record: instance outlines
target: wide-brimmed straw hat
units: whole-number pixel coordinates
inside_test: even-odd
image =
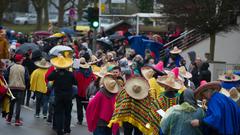
[[[182,52],[183,51],[176,46],[174,46],[173,50],[170,51],[171,54],[178,54]]]
[[[147,81],[148,80],[146,80],[142,77],[133,77],[129,79],[128,79],[125,85],[125,89],[128,95],[133,98],[139,100],[146,98],[148,95],[150,86],[149,85]]]
[[[168,74],[160,77],[158,77],[157,81],[160,85],[167,86],[173,89],[178,90],[182,88],[183,86],[183,85],[182,81],[176,78],[174,74],[175,73],[169,72]]]
[[[118,93],[120,89],[120,87],[117,82],[114,78],[113,75],[109,74],[108,74],[104,76],[102,82],[107,91],[111,93]]]
[[[234,73],[230,70],[227,70],[229,71],[225,71],[227,72],[222,75],[221,76],[220,74],[218,79],[225,82],[232,82],[239,81],[240,80],[240,76],[233,74]]]
[[[184,66],[180,66],[182,67],[179,67],[179,72],[180,76],[181,76],[188,79],[191,78],[192,78],[192,74],[190,72],[186,71],[186,70]]]
[[[220,82],[215,81],[207,83],[206,81],[201,81],[200,87],[197,88],[194,93],[196,99],[200,99],[201,97],[200,98],[201,93],[205,92],[207,90],[213,90],[220,91],[221,89],[221,87]]]
[[[45,68],[46,69],[50,67],[51,66],[50,62],[49,62],[45,59],[43,58],[39,61],[34,62],[35,65],[40,68]]]
[[[102,68],[101,67],[100,71],[93,71],[93,75],[94,74],[99,77],[102,78],[106,75],[110,73],[107,72],[107,70],[105,70]]]
[[[62,69],[69,68],[71,65],[72,67],[73,61],[71,58],[66,58],[61,55],[60,55],[57,57],[53,58],[50,60],[51,64],[57,68]]]
[[[159,75],[163,75],[167,73],[164,72],[164,63],[161,61],[159,61],[156,65],[152,66],[153,70],[157,72]]]
[[[99,59],[94,55],[92,55],[91,58],[91,60],[88,64],[90,65],[95,64],[101,60]]]
[[[147,66],[141,68],[141,72],[144,78],[148,80],[152,78],[155,72],[151,67]]]
[[[91,66],[85,61],[87,60],[83,57],[82,56],[79,60],[80,64],[79,63],[79,67],[87,69]]]
[[[178,79],[183,82],[184,82],[184,77],[183,79],[180,75],[180,72],[178,67],[173,68],[170,72],[169,70],[164,70],[165,73],[170,74],[168,73],[173,73],[176,79]]]

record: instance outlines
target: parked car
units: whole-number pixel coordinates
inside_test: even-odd
[[[28,14],[24,16],[16,17],[14,20],[14,24],[36,24],[37,22],[37,16],[34,14]]]

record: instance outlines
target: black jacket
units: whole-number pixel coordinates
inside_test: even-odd
[[[200,75],[199,77],[200,83],[203,79],[204,80],[208,82],[212,81],[211,80],[211,72],[207,69],[209,68],[209,64],[206,62],[204,62],[201,67],[200,70]]]

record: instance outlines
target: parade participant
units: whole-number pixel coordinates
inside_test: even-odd
[[[9,112],[9,101],[10,103],[9,98],[9,96],[7,95],[8,89],[7,91],[7,87],[5,83],[3,72],[5,70],[4,67],[5,66],[3,62],[0,60],[0,102],[2,110],[2,117],[5,118]]]
[[[221,81],[221,86],[225,89],[229,91],[232,87],[237,87],[237,85],[239,85],[240,76],[232,73],[234,72],[230,70],[228,70],[223,74],[218,76],[220,77],[217,79]]]
[[[86,97],[86,90],[89,85],[92,81],[96,80],[96,78],[92,71],[91,67],[88,64],[85,59],[83,57],[79,59],[80,65],[79,69],[78,69],[74,71],[74,75],[77,81],[78,93],[76,97],[78,120],[78,124],[81,125],[82,125],[84,115],[83,112],[83,106],[85,110],[86,110],[88,103],[88,101]]]
[[[180,63],[183,58],[181,58],[183,57],[179,54],[183,51],[176,46],[174,46],[173,50],[170,51],[171,55],[171,57],[173,60],[176,66],[176,67],[180,67],[181,63]]]
[[[132,61],[132,65],[131,66],[133,70],[135,76],[141,76],[141,67],[145,66],[144,65],[144,61],[141,55],[136,55],[133,59]]]
[[[233,100],[218,92],[221,88],[221,86],[219,82],[212,82],[203,84],[200,87],[196,89],[195,93],[195,98],[200,100],[205,99],[207,100],[207,107],[206,116],[202,119],[195,119],[191,121],[191,123],[193,127],[197,127],[201,125],[205,125],[205,126],[209,127],[209,131],[206,133],[211,134],[234,135],[239,135],[240,133],[240,109],[237,105]]]
[[[0,59],[8,59],[9,57],[9,50],[8,52],[9,45],[7,39],[5,37],[5,33],[6,35],[5,30],[1,29],[0,32]]]
[[[192,83],[190,79],[192,78],[192,74],[189,72],[185,70],[187,69],[183,66],[182,66],[180,67],[179,68],[179,73],[182,78],[184,78],[184,83],[185,87],[189,88],[193,90],[195,90],[195,87],[193,81]]]
[[[192,81],[194,84],[196,88],[200,86],[200,82],[199,78],[201,65],[202,65],[202,61],[200,57],[197,57],[194,62],[194,63],[191,64],[189,68],[190,68],[189,72],[190,71],[192,75]]]
[[[32,72],[36,69],[37,69],[37,67],[34,63],[34,60],[32,58],[32,50],[30,50],[26,53],[28,54],[25,54],[25,58],[22,65],[27,68],[30,76],[31,76]],[[30,106],[29,105],[31,94],[32,93],[29,87],[30,87],[30,82],[27,82],[27,87],[25,95],[26,95],[26,106]],[[35,95],[34,93],[33,98]]]
[[[127,58],[123,58],[119,60],[119,63],[120,69],[122,73],[123,78],[127,79],[126,80],[130,78],[130,77],[134,75],[133,74],[132,70],[129,65],[128,62]]]
[[[146,67],[142,67],[141,70],[141,72],[143,76],[147,81],[148,79],[148,82],[150,86],[150,92],[149,90],[150,96],[154,99],[158,99],[158,97],[162,94],[160,93],[164,92],[164,87],[163,87],[157,83],[157,79],[154,77],[154,73],[155,74],[157,73],[150,67],[144,66]]]
[[[197,101],[194,98],[194,94],[192,89],[187,89],[181,94],[179,104],[181,105],[172,106],[174,107],[169,108],[161,120],[160,125],[161,130],[163,135],[202,135],[201,129],[199,128],[192,128],[190,121],[194,119],[201,119],[204,117],[204,113],[203,109],[198,107],[197,105]]]
[[[158,112],[165,111],[172,106],[175,105],[179,104],[180,95],[181,94],[177,92],[183,87],[183,85],[182,81],[177,79],[174,74],[175,73],[169,72],[168,74],[160,77],[158,77],[157,81],[165,90],[159,97],[152,102],[151,106],[151,110],[149,113],[150,120],[149,121],[150,125],[154,135],[157,135],[159,132],[159,124],[162,117]]]
[[[54,114],[56,118],[56,127],[57,133],[58,135],[62,135],[65,133],[70,133],[71,131],[70,124],[71,126],[71,120],[72,100],[72,96],[73,94],[72,87],[77,83],[74,76],[72,72],[68,71],[68,67],[72,66],[73,62],[71,58],[65,58],[62,56],[57,56],[59,57],[52,58],[50,61],[55,68],[56,68],[47,78],[48,81],[55,81],[53,82],[53,86],[55,97],[55,103]]]
[[[92,71],[95,72],[100,72],[101,68],[99,65],[99,63],[101,60],[102,59],[98,59],[95,55],[92,55],[91,57],[91,61],[87,64],[91,65]]]
[[[209,63],[207,62],[203,62],[200,69],[199,79],[200,83],[203,79],[204,80],[208,82],[212,81],[211,80],[211,71],[207,68],[209,68]]]
[[[95,96],[96,94],[100,89],[101,85],[102,85],[101,80],[104,76],[106,73],[106,72],[102,70],[99,72],[93,72],[96,77],[96,80],[92,81],[87,88],[86,93],[86,98],[89,99]]]
[[[113,116],[110,122],[109,126],[112,126],[113,123],[117,123],[120,125],[124,124],[123,125],[124,135],[132,135],[132,134],[134,130],[134,135],[150,134],[151,132],[148,122],[148,113],[150,109],[150,106],[152,99],[149,94],[149,86],[148,81],[141,77],[133,77],[129,79],[128,79],[125,85],[125,89],[120,92],[116,98],[116,105]]]
[[[38,68],[32,72],[34,73],[31,74],[30,85],[30,91],[31,89],[34,93],[35,91],[36,99],[36,108],[35,117],[38,118],[40,117],[40,113],[41,107],[42,105],[43,118],[45,118],[46,120],[47,116],[48,104],[47,85],[45,81],[45,75],[48,70],[48,68],[52,65],[43,58],[39,61],[37,61],[34,63]]]
[[[120,88],[116,81],[113,77],[112,75],[105,75],[103,78],[103,87],[101,87],[94,98],[90,100],[86,112],[86,116],[88,127],[88,129],[91,133],[92,131],[94,135],[112,135],[112,129],[107,126],[112,117],[114,109],[115,99],[116,96],[120,89]]]
[[[7,81],[12,92],[12,93],[16,99],[15,100],[11,100],[10,107],[10,111],[7,117],[6,121],[9,125],[10,124],[12,119],[15,103],[16,105],[16,111],[15,122],[15,126],[20,126],[23,124],[21,120],[20,122],[21,104],[22,102],[24,97],[24,93],[26,88],[26,84],[29,80],[29,75],[28,71],[25,67],[21,65],[23,61],[23,56],[20,54],[16,54],[15,57],[15,63],[7,69],[6,76],[5,74],[6,81]]]

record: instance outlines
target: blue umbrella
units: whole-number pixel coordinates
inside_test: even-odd
[[[59,29],[62,31],[60,32],[64,32],[64,33],[72,36],[75,35],[75,31],[73,29],[69,28],[65,28],[67,27]]]
[[[160,57],[160,51],[163,47],[163,45],[152,40],[142,39],[143,41],[143,45],[144,43],[145,48],[151,50],[155,55],[156,56],[155,61],[158,61]]]
[[[128,37],[129,44],[130,44],[132,49],[134,49],[136,53],[141,55],[143,58],[145,56],[145,52],[146,46],[143,44],[143,40],[141,39],[149,39],[147,37],[143,36],[132,36]]]

